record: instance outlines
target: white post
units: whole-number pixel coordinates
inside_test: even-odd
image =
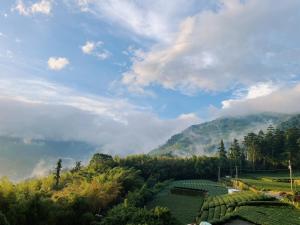
[[[293,184],[292,173],[292,169],[291,160],[289,160],[289,166],[288,166],[290,174],[290,183],[292,194],[293,192]]]
[[[237,165],[235,166],[236,172],[235,176],[236,184],[236,188],[238,185],[238,166]]]

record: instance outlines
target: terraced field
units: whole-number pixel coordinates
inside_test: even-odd
[[[268,207],[264,206],[243,206],[238,208],[235,214],[240,218],[250,221],[256,224],[269,225],[284,225],[282,224],[291,225],[299,225],[300,223],[300,211],[290,207],[276,207],[272,206]]]
[[[207,191],[209,196],[214,196],[223,194],[227,194],[228,192],[227,188],[226,188],[223,186],[218,184],[218,183],[208,180],[181,180],[179,181],[174,181],[172,185],[175,187],[190,188],[194,189],[203,190]]]
[[[156,206],[164,206],[169,208],[174,216],[183,224],[195,222],[198,224],[202,221],[207,221],[213,224],[227,224],[227,222],[237,219],[244,221],[248,221],[254,224],[269,225],[277,225],[281,224],[296,225],[300,225],[300,211],[292,207],[286,203],[280,202],[275,199],[265,195],[256,193],[249,191],[244,191],[232,194],[227,194],[227,189],[215,182],[207,180],[182,180],[172,182],[167,187],[157,194],[154,200],[148,204],[147,208],[152,208]],[[191,196],[179,194],[172,194],[171,191],[175,188],[189,188],[196,190],[206,191],[208,194],[201,196],[202,195]],[[275,184],[268,186],[264,186],[264,188],[268,187],[272,190],[277,189],[283,190],[283,186],[276,186],[276,181]],[[261,178],[255,178],[259,181],[274,183],[274,181],[261,180]],[[252,178],[252,179],[246,178],[250,180],[256,180]],[[283,182],[277,182],[280,183],[286,184]],[[265,184],[261,182],[260,184]]]
[[[174,216],[183,224],[194,222],[200,210],[204,200],[204,196],[189,196],[185,195],[171,194],[171,189],[175,187],[185,188],[189,188],[208,191],[209,195],[213,196],[227,193],[227,189],[224,187],[219,185],[215,182],[206,180],[181,180],[179,181],[174,181],[167,187],[162,191],[156,195],[155,199],[148,204],[147,208],[152,208],[159,205],[160,206],[168,207],[171,211]]]
[[[212,197],[208,197],[205,201],[201,209],[198,219],[199,223],[201,221],[207,221],[212,223],[217,222],[220,220],[222,220],[226,219],[231,216],[234,211],[235,211],[237,207],[244,205],[256,203],[261,204],[263,200],[263,202],[272,200],[274,200],[269,197],[264,195],[258,194],[251,192],[240,192],[242,193],[237,193],[229,195],[230,194],[221,195]]]

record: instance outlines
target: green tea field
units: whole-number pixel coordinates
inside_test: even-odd
[[[204,196],[192,196],[172,194],[170,192],[171,188],[178,187],[189,188],[208,191],[208,194],[213,196],[227,193],[227,189],[224,187],[219,185],[215,182],[207,180],[183,180],[179,181],[175,181],[173,182],[156,196],[154,200],[149,203],[147,207],[152,208],[156,206],[164,206],[169,208],[174,216],[183,224],[194,222],[200,210],[204,200]]]

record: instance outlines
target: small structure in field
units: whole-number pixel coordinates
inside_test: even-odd
[[[204,221],[199,224],[200,225],[212,225],[209,223]]]
[[[240,192],[240,190],[232,188],[229,188],[228,190],[228,194],[232,194],[238,192]]]

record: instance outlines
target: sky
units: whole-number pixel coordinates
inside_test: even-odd
[[[145,153],[163,143],[172,135],[190,126],[219,117],[264,112],[295,113],[300,112],[300,41],[300,12],[300,0],[273,1],[267,0],[104,0],[1,0],[0,13],[0,135],[18,137],[27,139],[76,140],[98,145],[106,152],[113,154]]]

